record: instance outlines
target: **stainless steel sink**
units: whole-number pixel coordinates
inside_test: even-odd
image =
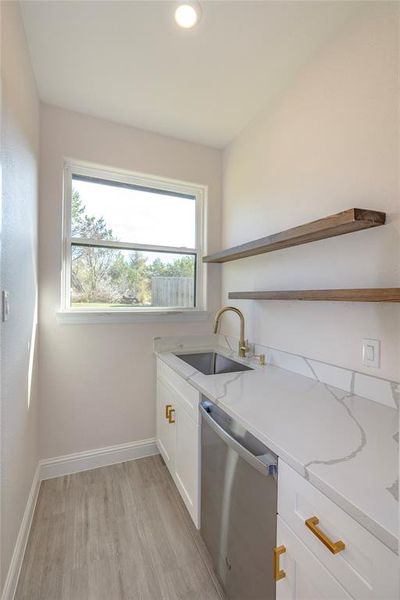
[[[220,354],[213,352],[200,352],[202,353],[182,354],[176,354],[176,356],[202,373],[208,375],[239,372],[243,371],[252,370],[252,368],[230,359]]]

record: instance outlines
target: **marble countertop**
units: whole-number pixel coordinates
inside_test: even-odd
[[[253,366],[254,370],[227,374],[204,375],[174,355],[174,353],[216,350],[227,356],[233,356],[227,350],[209,342],[196,344],[192,341],[188,347],[181,343],[175,347],[166,343],[156,344],[155,349],[158,357],[209,399],[214,402],[245,427],[282,459],[394,551],[398,552],[398,414],[397,410],[281,368],[269,365],[261,367],[248,360],[242,361]]]

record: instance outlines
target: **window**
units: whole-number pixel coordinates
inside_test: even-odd
[[[202,237],[202,200],[205,188],[141,176],[106,171],[69,163],[65,169],[63,291],[63,311],[143,312],[172,311],[197,311],[202,309],[201,245]]]

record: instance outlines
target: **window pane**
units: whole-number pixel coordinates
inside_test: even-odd
[[[195,307],[195,278],[196,260],[195,255],[136,251],[72,245],[71,292],[71,306],[75,308],[97,308],[170,307],[191,308]]]
[[[104,239],[143,244],[195,248],[196,203],[194,197],[159,192],[144,188],[137,189],[132,186],[87,178],[79,176],[72,176],[72,237]]]

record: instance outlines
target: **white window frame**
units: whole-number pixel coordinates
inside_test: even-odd
[[[204,213],[207,190],[206,186],[158,177],[157,176],[112,169],[66,159],[64,166],[62,248],[61,293],[61,306],[58,316],[60,322],[81,322],[80,315],[98,317],[92,322],[117,321],[126,322],[124,316],[141,317],[132,319],[146,321],[158,316],[163,318],[156,320],[167,320],[167,316],[193,317],[197,320],[202,317],[207,318],[204,267],[202,260],[203,250],[205,246],[204,231]],[[196,203],[196,249],[183,247],[163,246],[102,240],[97,243],[71,236],[72,180],[73,175],[79,175],[140,186],[163,191],[180,193],[193,196]],[[195,306],[186,308],[178,307],[158,307],[96,308],[72,307],[70,301],[72,244],[76,243],[129,250],[154,251],[167,251],[179,254],[190,254],[196,256],[195,294]],[[168,320],[178,320],[174,318]]]

